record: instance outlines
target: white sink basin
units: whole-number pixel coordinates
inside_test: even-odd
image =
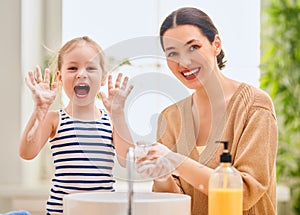
[[[66,195],[63,200],[63,205],[64,215],[128,215],[128,196],[127,192],[86,192],[84,193],[79,193]],[[170,193],[142,192],[137,192],[133,194],[132,215],[190,215],[191,198],[187,195]]]

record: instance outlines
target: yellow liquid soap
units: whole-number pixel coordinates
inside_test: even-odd
[[[209,191],[209,215],[242,215],[242,211],[243,193],[242,189],[212,189],[210,190]]]

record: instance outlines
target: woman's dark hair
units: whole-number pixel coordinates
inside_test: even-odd
[[[164,33],[170,28],[175,27],[179,25],[193,25],[199,28],[199,29],[203,34],[203,35],[207,37],[210,42],[214,41],[215,37],[218,33],[217,29],[208,15],[202,11],[196,8],[190,7],[183,7],[185,8],[180,8],[175,11],[174,11],[168,16],[166,18],[163,22],[160,29],[160,41],[163,49],[164,49],[163,38]],[[225,66],[226,60],[225,62],[224,57],[225,55],[223,50],[221,50],[221,51],[217,57],[217,61],[219,69],[223,69]]]

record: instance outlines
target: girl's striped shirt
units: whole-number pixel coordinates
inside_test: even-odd
[[[54,176],[52,180],[52,186],[47,204],[47,210],[48,214],[63,214],[63,196],[72,193],[92,191],[103,191],[110,192],[114,191],[113,186],[114,182],[112,171],[114,164],[115,149],[112,143],[112,128],[108,114],[103,109],[101,119],[91,121],[85,120],[78,120],[68,115],[62,108],[59,112],[59,117],[60,119],[56,134],[50,141],[55,170]]]

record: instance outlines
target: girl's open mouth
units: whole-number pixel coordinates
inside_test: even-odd
[[[76,96],[81,97],[86,97],[84,96],[88,95],[90,88],[88,85],[84,84],[81,84],[76,86],[75,85],[74,89]]]

